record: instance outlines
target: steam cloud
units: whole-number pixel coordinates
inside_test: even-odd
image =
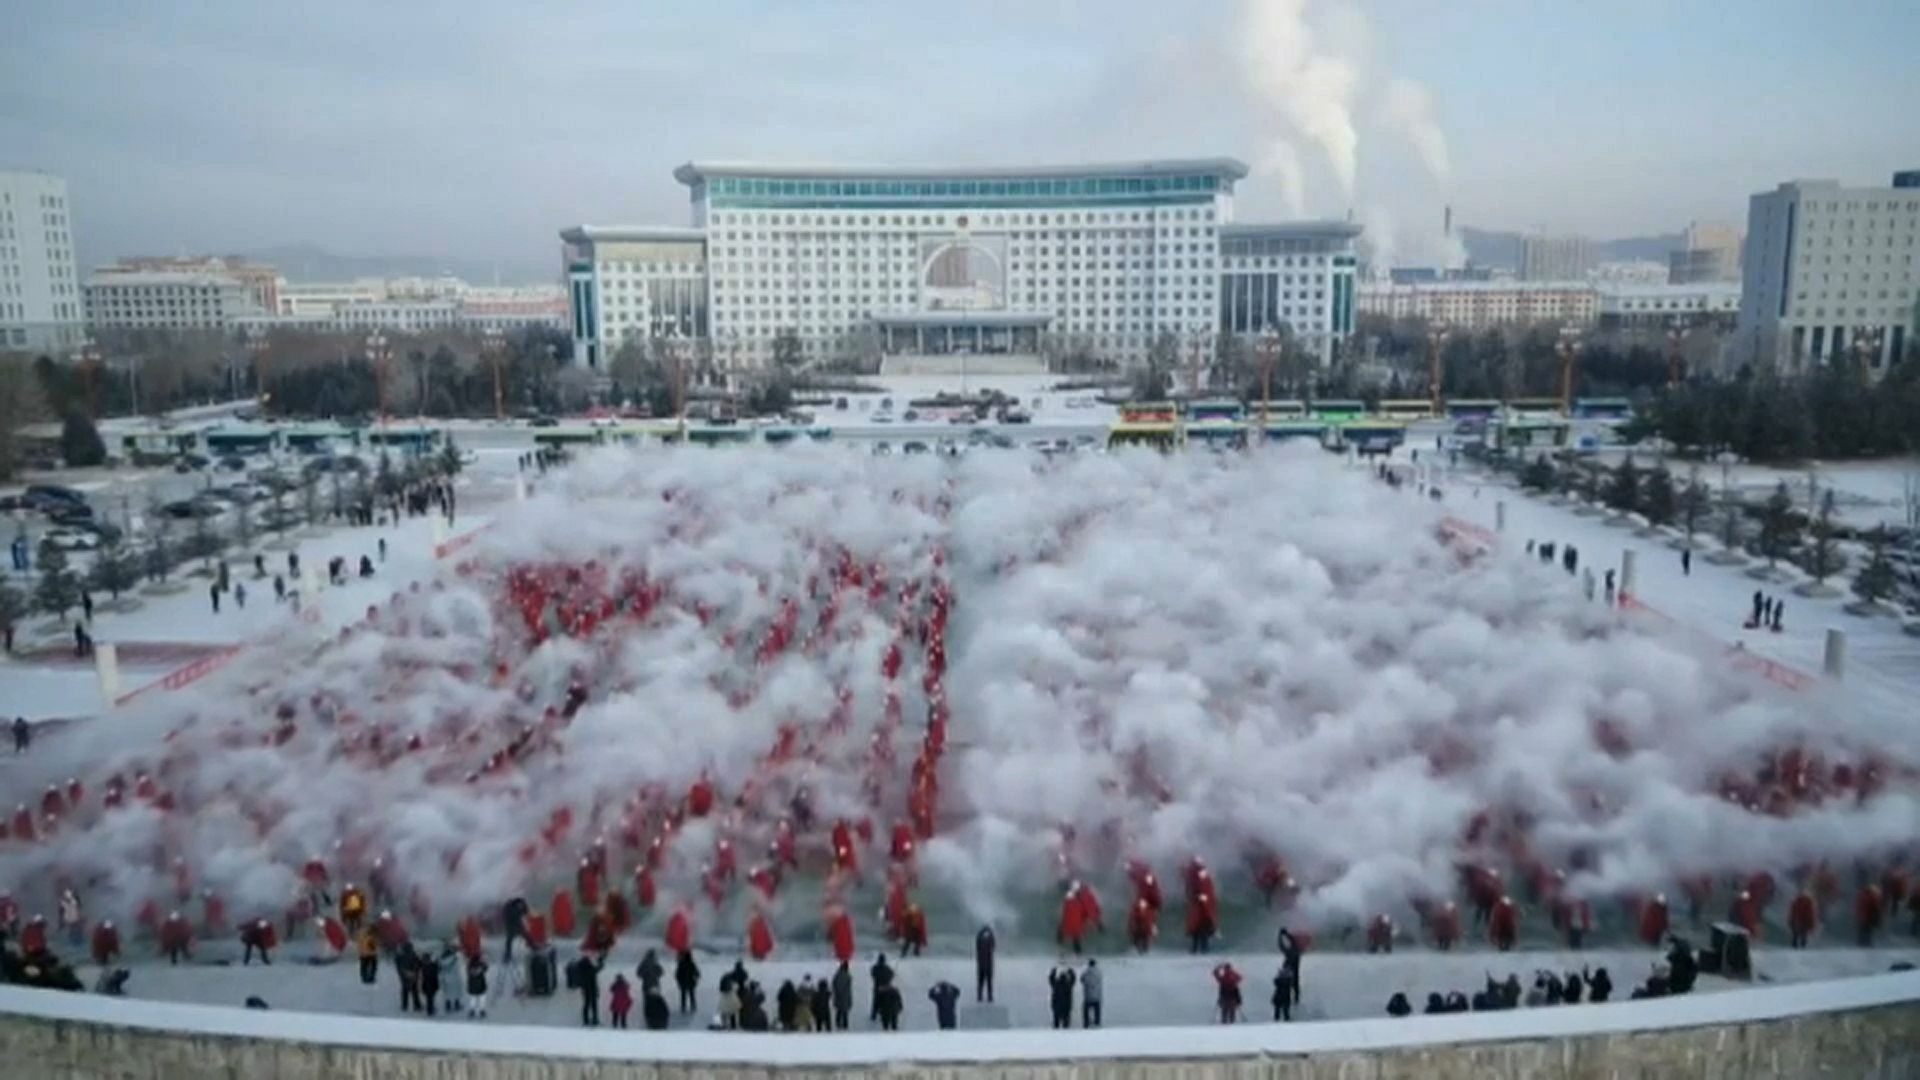
[[[1228,898],[1248,898],[1259,860],[1279,857],[1303,887],[1296,919],[1329,928],[1456,890],[1460,863],[1565,868],[1580,896],[1630,898],[1693,877],[1883,862],[1914,843],[1916,734],[1849,716],[1821,698],[1786,700],[1580,599],[1563,575],[1526,560],[1461,561],[1432,534],[1437,511],[1313,450],[1248,457],[1117,455],[1041,464],[1016,453],[892,460],[808,446],[784,452],[597,453],[491,530],[468,571],[406,594],[339,640],[262,645],[231,678],[50,737],[6,772],[6,808],[77,777],[86,794],[35,842],[0,841],[0,882],[40,912],[71,882],[95,914],[128,920],[148,899],[175,906],[174,863],[239,917],[285,910],[307,857],[325,856],[338,884],[384,858],[400,895],[416,891],[438,926],[522,892],[543,903],[596,836],[613,847],[616,884],[638,863],[622,832],[708,777],[722,809],[671,832],[655,915],[690,900],[706,933],[738,934],[749,898],[737,882],[717,909],[699,897],[702,870],[724,834],[752,865],[794,792],[807,790],[820,823],[800,833],[804,870],[773,906],[782,934],[816,925],[826,822],[870,817],[877,828],[859,901],[872,901],[927,706],[917,658],[890,684],[882,656],[900,634],[899,589],[951,577],[950,741],[940,765],[939,829],[919,852],[921,890],[952,933],[988,918],[1044,936],[1057,877],[1072,874],[1124,898],[1126,860],[1142,859],[1170,878],[1194,854],[1210,860]],[[642,621],[618,614],[584,639],[559,634],[536,646],[502,589],[510,564],[658,583],[666,598]],[[1880,778],[1877,786],[1769,808],[1761,763],[1783,748]],[[848,591],[831,628],[817,634],[837,553],[885,577],[880,599]],[[145,773],[173,800],[101,807],[107,776]],[[761,664],[753,651],[793,598],[802,636]],[[529,723],[543,732],[517,765],[469,778]],[[541,727],[542,710],[579,678],[588,698],[569,724]],[[906,720],[897,737],[884,734],[886,694],[898,692]],[[784,764],[767,764],[786,727],[799,733]],[[851,705],[843,731],[830,721],[842,691]]]

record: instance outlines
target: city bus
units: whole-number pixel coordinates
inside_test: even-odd
[[[1377,411],[1383,418],[1410,422],[1431,419],[1434,415],[1432,403],[1421,399],[1387,399],[1380,402]]]
[[[202,434],[202,443],[208,455],[216,457],[233,454],[246,455],[268,453],[278,445],[277,433],[274,428],[242,425],[224,426],[206,429]]]
[[[127,460],[137,466],[152,466],[170,463],[180,455],[194,451],[198,447],[199,437],[193,430],[179,432],[151,430],[124,434],[121,440],[122,451]]]
[[[709,426],[704,425],[687,427],[686,435],[689,445],[710,447],[739,445],[754,442],[756,433],[752,428],[736,426]]]
[[[436,450],[441,443],[443,431],[418,425],[417,427],[370,428],[366,433],[367,444],[373,449],[396,448],[408,454],[423,455]]]
[[[556,449],[603,444],[605,436],[605,429],[552,428],[535,431],[533,439],[537,447]]]
[[[1563,413],[1561,401],[1556,398],[1522,398],[1508,401],[1503,412],[1511,419],[1533,420],[1560,417]]]
[[[1368,416],[1368,410],[1362,401],[1351,399],[1314,400],[1309,408],[1311,415],[1317,419],[1338,422],[1360,419]]]
[[[1308,418],[1307,405],[1302,401],[1297,399],[1271,400],[1265,403],[1255,402],[1249,408],[1248,413],[1251,418],[1259,419],[1263,417],[1268,421],[1291,420],[1304,420]]]
[[[1129,401],[1117,407],[1120,424],[1174,424],[1178,418],[1178,410],[1176,405],[1169,401]]]
[[[1380,419],[1358,419],[1335,425],[1331,430],[1337,448],[1351,448],[1363,456],[1388,453],[1405,442],[1406,426],[1404,422]]]
[[[1573,404],[1573,415],[1578,418],[1623,421],[1633,419],[1633,409],[1630,400],[1626,398],[1611,397],[1613,398],[1576,398]]]
[[[1237,421],[1214,420],[1187,424],[1184,431],[1188,445],[1218,450],[1241,449],[1247,445],[1247,425]]]
[[[1238,422],[1245,418],[1246,408],[1240,401],[1233,399],[1212,399],[1192,402],[1187,408],[1189,423],[1202,423],[1216,421],[1225,421]]]
[[[1450,399],[1444,402],[1445,417],[1450,420],[1472,420],[1485,421],[1499,412],[1501,406],[1498,401],[1487,399]]]
[[[1261,442],[1266,443],[1276,443],[1297,440],[1308,440],[1324,444],[1329,427],[1325,422],[1300,419],[1276,419],[1270,419],[1261,432]]]
[[[339,447],[352,447],[358,445],[359,440],[357,431],[342,426],[323,424],[317,424],[283,429],[281,435],[286,447],[293,452],[312,455],[327,454]]]
[[[1487,427],[1487,442],[1498,453],[1544,448],[1564,448],[1569,442],[1570,423],[1563,419],[1535,419],[1512,418],[1491,420]]]
[[[1181,426],[1171,421],[1161,422],[1123,422],[1113,425],[1109,432],[1108,447],[1112,449],[1131,447],[1148,447],[1165,452],[1179,448],[1183,443]]]

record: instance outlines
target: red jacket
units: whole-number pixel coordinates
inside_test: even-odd
[[[757,911],[751,916],[748,928],[748,952],[757,961],[765,960],[774,949],[774,938],[764,915]]]
[[[1665,939],[1669,926],[1669,919],[1667,905],[1663,897],[1655,897],[1644,904],[1640,913],[1639,926],[1639,938],[1646,945],[1657,946]]]
[[[1502,897],[1494,904],[1489,921],[1489,938],[1496,945],[1511,945],[1516,938],[1518,914],[1510,898]]]
[[[1883,913],[1883,900],[1879,886],[1870,884],[1862,888],[1856,900],[1856,919],[1860,926],[1867,930],[1878,929]]]
[[[1801,891],[1790,904],[1788,923],[1790,930],[1795,934],[1803,935],[1809,934],[1815,929],[1817,921],[1817,909],[1813,898],[1809,892]]]
[[[1062,941],[1071,943],[1080,940],[1084,934],[1084,908],[1080,901],[1078,893],[1071,892],[1062,898],[1059,922],[1059,937]]]
[[[1137,899],[1129,915],[1129,937],[1136,943],[1150,943],[1157,934],[1156,916],[1158,912],[1143,899]]]
[[[832,917],[829,927],[829,934],[836,959],[843,962],[850,961],[855,953],[855,942],[853,925],[850,917],[844,912],[839,912]]]
[[[120,956],[120,944],[118,932],[111,921],[99,923],[94,929],[91,936],[91,955],[95,965],[104,965]]]
[[[1434,912],[1430,920],[1430,930],[1437,948],[1445,950],[1458,943],[1460,936],[1460,925],[1457,906],[1450,901]]]
[[[665,941],[667,948],[675,954],[688,951],[691,945],[691,930],[690,919],[686,910],[676,910],[670,918],[666,928]]]

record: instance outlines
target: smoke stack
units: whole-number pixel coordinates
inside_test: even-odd
[[[1443,237],[1451,238],[1452,231],[1451,227],[1452,217],[1452,210],[1450,204],[1444,206],[1443,221]]]

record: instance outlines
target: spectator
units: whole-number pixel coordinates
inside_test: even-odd
[[[1395,992],[1389,999],[1386,1009],[1389,1016],[1400,1018],[1410,1015],[1412,1011],[1411,1006],[1404,992]]]
[[[994,998],[993,982],[994,974],[994,958],[996,941],[994,933],[990,926],[982,926],[976,935],[975,944],[976,976],[976,1002],[992,1002]]]
[[[833,1022],[836,1030],[847,1030],[850,1025],[850,1014],[852,1006],[853,981],[848,963],[841,960],[833,976],[831,988]]]
[[[961,994],[959,988],[950,982],[942,980],[929,990],[929,997],[934,1003],[938,1027],[943,1030],[951,1030],[957,1028],[957,1002]]]
[[[609,999],[609,1005],[612,1021],[611,1027],[623,1029],[628,1028],[628,1016],[633,1003],[631,985],[622,974],[617,974],[611,985]]]
[[[17,716],[12,725],[14,748],[16,755],[25,753],[29,749],[31,742],[31,727],[23,716]]]
[[[1082,1020],[1084,1028],[1102,1027],[1103,981],[1103,974],[1097,965],[1097,960],[1089,959],[1086,967],[1080,975],[1082,995]]]
[[[1295,1000],[1292,970],[1283,964],[1278,970],[1273,981],[1273,993],[1271,1001],[1274,1009],[1274,1022],[1291,1021],[1291,1010]]]
[[[1047,976],[1050,992],[1050,1004],[1054,1029],[1065,1029],[1071,1027],[1071,1018],[1074,986],[1076,979],[1074,972],[1061,960]]]

